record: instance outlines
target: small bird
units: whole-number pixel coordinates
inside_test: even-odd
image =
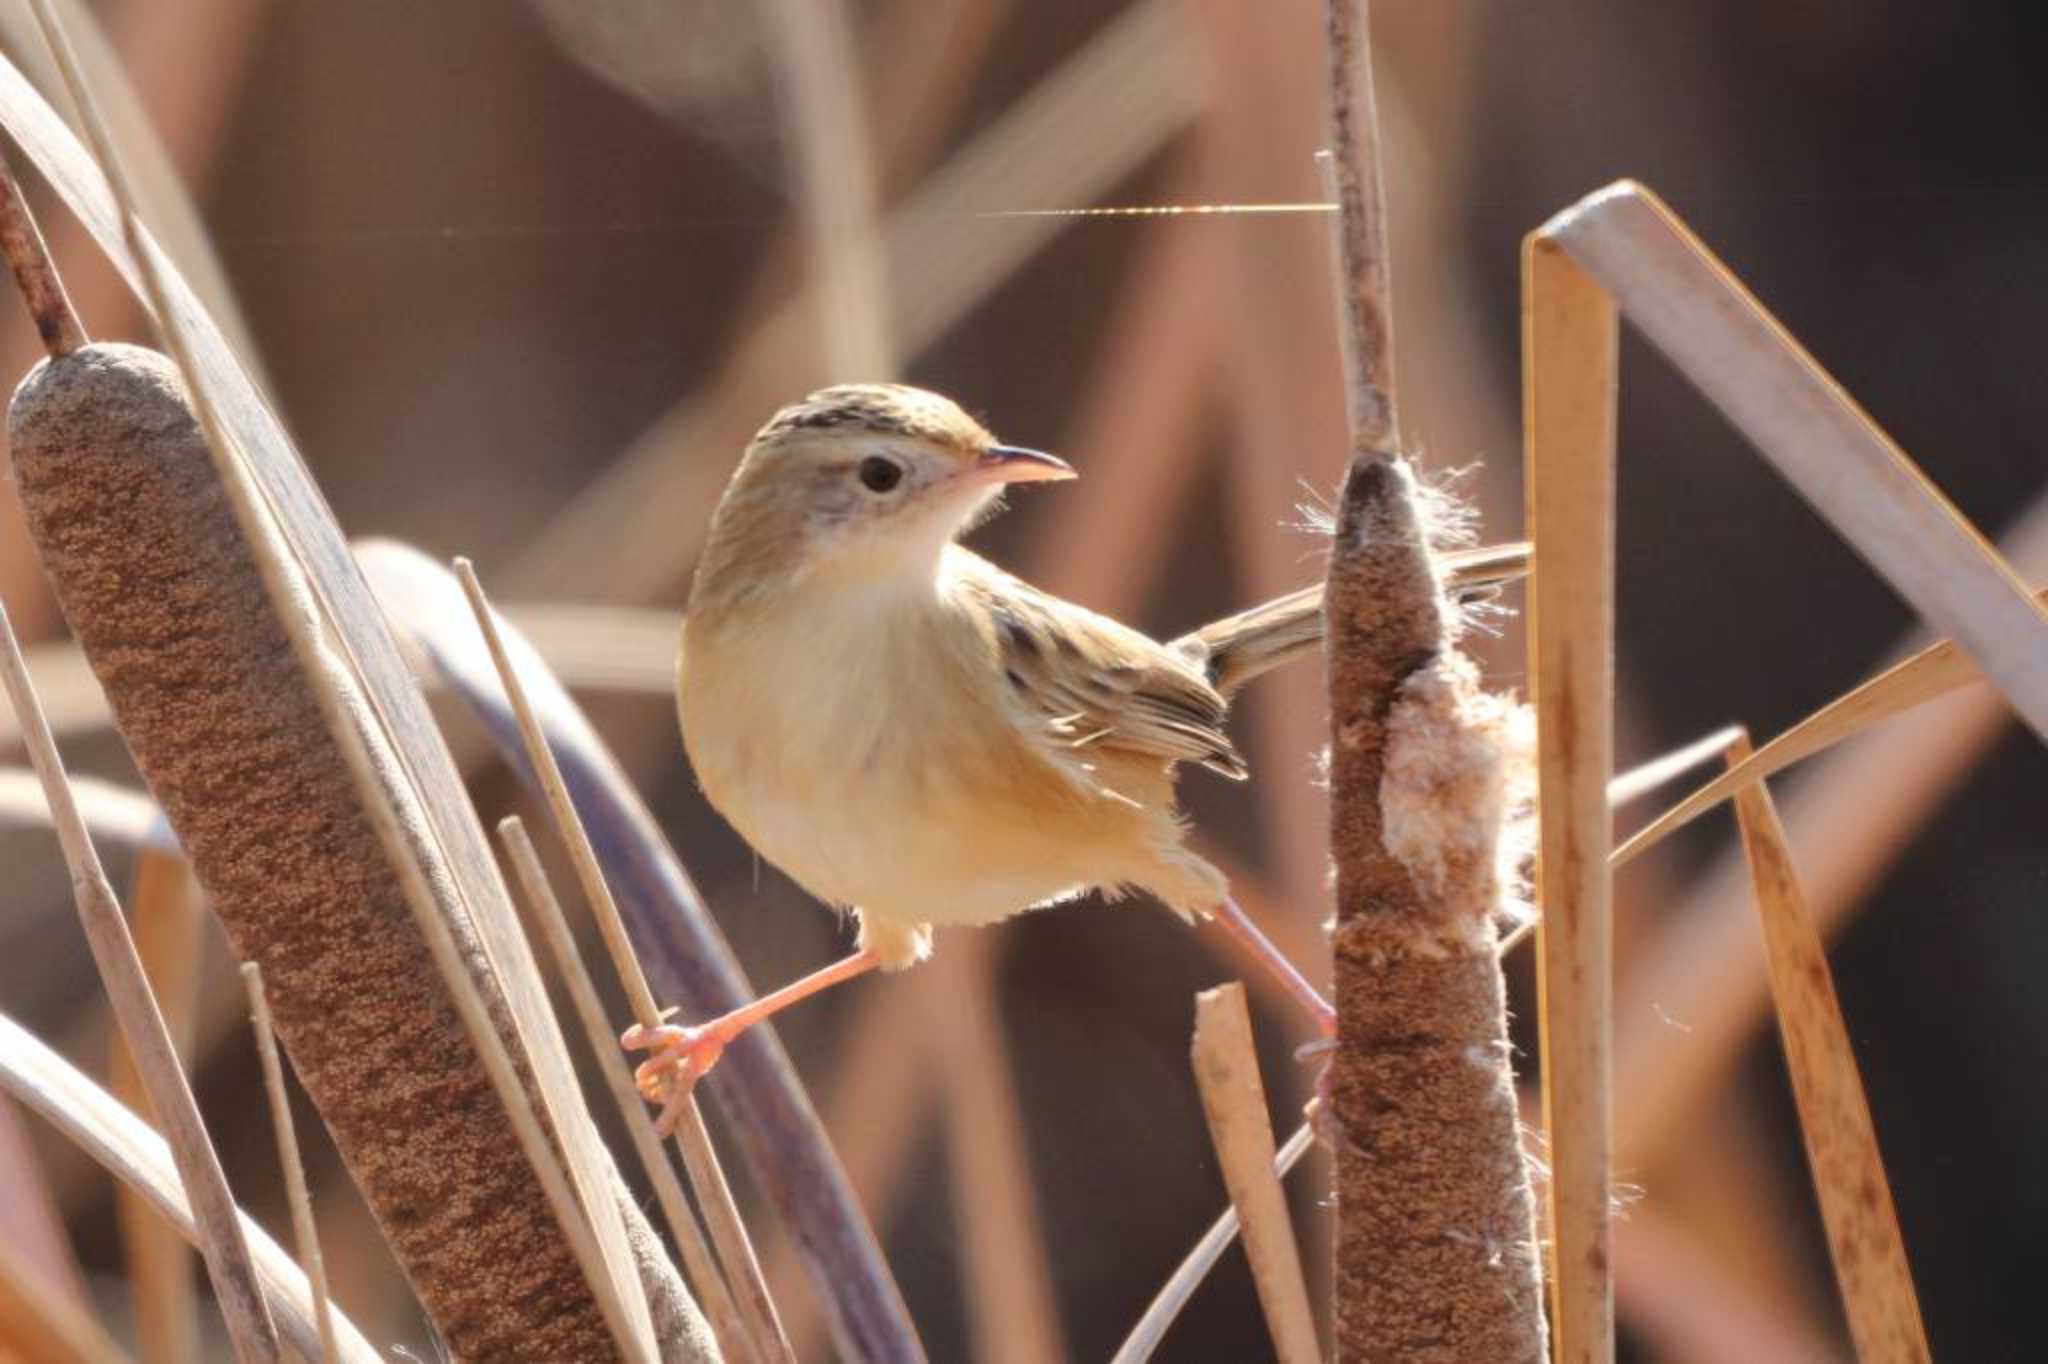
[[[1076,477],[1062,459],[1002,443],[950,399],[905,385],[861,384],[827,388],[779,411],[751,442],[715,513],[685,614],[678,668],[678,706],[685,746],[705,796],[754,848],[822,902],[854,911],[860,929],[855,953],[731,1013],[699,1025],[630,1029],[622,1043],[656,1053],[637,1070],[639,1086],[671,1127],[688,1090],[741,1030],[791,1003],[872,968],[902,969],[928,956],[934,926],[981,925],[1100,889],[1112,898],[1143,889],[1190,921],[1213,917],[1255,954],[1330,1033],[1332,1010],[1232,900],[1222,873],[1187,847],[1174,795],[1177,765],[1190,761],[1235,780],[1247,767],[1224,730],[1229,696],[1248,679],[1318,645],[1322,632],[1321,587],[1303,590],[1166,644],[1023,582],[955,542],[994,512],[1007,485]],[[1451,567],[1454,591],[1507,581],[1527,571],[1526,546],[1469,553]]]

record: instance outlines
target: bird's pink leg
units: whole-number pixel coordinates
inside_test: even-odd
[[[657,1052],[635,1070],[636,1084],[645,1098],[664,1105],[655,1127],[666,1136],[673,1128],[696,1081],[716,1064],[728,1043],[746,1029],[793,1004],[880,965],[880,958],[873,950],[865,948],[717,1018],[692,1027],[664,1024],[651,1028],[636,1024],[621,1036],[621,1045],[629,1050],[651,1050]]]
[[[1213,909],[1214,921],[1234,938],[1309,1014],[1323,1037],[1335,1037],[1336,1015],[1332,1007],[1286,956],[1277,948],[1232,896],[1226,895]]]

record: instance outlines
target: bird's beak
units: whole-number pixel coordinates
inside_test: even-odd
[[[986,448],[968,476],[977,482],[1002,483],[1061,480],[1077,477],[1077,472],[1065,461],[1053,455],[1030,449],[996,445]]]

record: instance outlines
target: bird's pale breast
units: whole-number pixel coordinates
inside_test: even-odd
[[[1114,797],[1064,771],[1037,737],[1012,721],[1000,666],[983,631],[943,603],[839,590],[831,601],[794,601],[732,619],[694,621],[686,633],[678,695],[685,743],[706,796],[760,853],[820,899],[906,924],[983,924],[1092,886],[1140,882],[1182,901],[1202,892],[1176,885],[1179,833],[1171,813],[1171,775],[1157,762],[1109,775],[1129,796]]]

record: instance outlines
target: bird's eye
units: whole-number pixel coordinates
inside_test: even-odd
[[[857,470],[857,476],[865,488],[877,493],[886,493],[896,488],[902,480],[903,468],[894,461],[881,456],[869,456],[861,461]]]

